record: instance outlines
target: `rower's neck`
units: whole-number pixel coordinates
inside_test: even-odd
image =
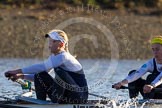
[[[156,59],[156,61],[158,64],[162,64],[162,59]]]
[[[65,51],[66,50],[61,50],[55,53],[53,54],[56,55],[57,55]]]

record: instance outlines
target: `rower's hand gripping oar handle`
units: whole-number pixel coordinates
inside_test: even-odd
[[[5,77],[9,78],[7,79],[9,80],[16,81],[16,79],[9,73],[5,73]]]
[[[11,74],[7,73],[5,73],[5,77],[11,77]]]
[[[122,86],[118,89],[129,89],[129,87],[123,86]],[[113,84],[112,87],[113,88],[115,88]]]
[[[153,88],[152,90],[155,92],[162,92],[162,88]],[[136,87],[131,87],[121,86],[120,90],[121,89],[134,89]],[[112,87],[113,88],[115,88],[113,84]]]
[[[5,73],[5,77],[9,78],[8,79],[8,80],[12,80],[12,81],[16,82],[21,85],[22,89],[23,89],[36,90],[33,88],[31,88],[31,82],[27,81],[24,80],[24,81],[21,79],[16,79],[9,73]]]

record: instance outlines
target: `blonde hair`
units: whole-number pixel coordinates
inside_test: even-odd
[[[62,30],[56,29],[52,29],[54,30],[49,31],[49,33],[52,32],[56,32],[64,39],[66,43],[65,44],[65,51],[68,52],[69,52],[68,45],[68,37],[66,33]]]

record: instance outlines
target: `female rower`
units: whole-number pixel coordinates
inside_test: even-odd
[[[13,70],[5,72],[5,77],[9,77],[13,80],[20,79],[18,78],[30,80],[34,79],[34,82],[37,99],[44,100],[46,100],[46,96],[48,95],[52,102],[57,103],[61,103],[65,104],[70,103],[84,103],[87,101],[88,97],[88,91],[87,82],[85,78],[84,72],[80,63],[69,53],[68,48],[68,38],[65,32],[61,30],[53,30],[51,31],[44,36],[48,38],[49,44],[49,48],[51,52],[51,54],[48,59],[41,63],[32,65],[21,69]],[[55,73],[55,78],[54,78],[48,74],[49,70],[52,70],[50,69],[54,69]]]
[[[130,98],[134,98],[138,96],[139,92],[140,92],[144,99],[148,98],[151,99],[162,99],[162,93],[158,93],[154,91],[154,88],[162,88],[162,36],[155,36],[157,37],[153,37],[151,41],[151,46],[154,57],[149,60],[144,64],[142,65],[140,69],[131,71],[125,79],[113,85],[114,88],[119,89],[126,84],[128,84],[129,92],[129,94]],[[142,79],[141,77],[148,72],[150,72],[146,79]]]

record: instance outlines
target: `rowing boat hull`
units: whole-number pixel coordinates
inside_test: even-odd
[[[15,108],[110,108],[114,106],[111,104],[103,104],[99,103],[85,104],[33,104],[29,103],[23,104],[20,103],[16,104],[0,104],[0,107]],[[162,101],[162,100],[158,99],[152,99],[148,100],[138,100],[137,102],[139,107],[140,106],[143,104],[146,104],[143,106],[149,106],[148,108],[150,108],[150,105],[152,106],[151,108],[153,108],[153,106],[160,105],[161,107]]]
[[[62,104],[52,103],[49,101],[44,101],[33,98],[21,96],[17,96],[15,101],[11,101],[10,103],[0,102],[0,107],[11,108],[40,108],[46,108],[44,107],[49,108],[107,108],[114,107],[114,105],[117,106],[119,105],[119,107],[122,102],[122,104],[125,103],[126,105],[127,101],[125,100],[117,102],[114,101],[116,104],[117,105],[113,104],[113,100],[87,100],[89,101],[85,104]],[[144,104],[145,105],[155,105],[160,104],[161,106],[162,102],[162,99],[151,99],[147,100],[137,100],[132,102],[135,103],[133,102],[137,103],[140,106]]]
[[[87,100],[89,101],[85,104],[63,104],[53,103],[50,101],[45,101],[33,98],[21,96],[16,96],[16,100],[9,102],[8,103],[4,101],[0,102],[0,107],[4,107],[9,108],[7,107],[13,108],[11,107],[17,108],[15,107],[20,108],[107,108],[106,105],[109,102],[105,100]]]
[[[16,103],[18,104],[0,104],[0,107],[7,108],[14,108],[12,107],[17,108],[109,108],[113,107],[113,105],[109,103],[108,105],[108,103],[106,104],[99,103],[83,104],[41,104],[25,103],[26,104],[22,103],[24,104],[20,103]],[[150,108],[150,105],[152,106],[151,108],[153,108],[153,106],[160,105],[161,107],[162,101],[161,99],[151,99],[149,100],[138,100],[138,102],[137,100],[138,106],[143,106],[142,104],[144,104],[144,106],[149,106],[148,108]],[[119,102],[118,104],[120,104]]]
[[[95,104],[62,104],[54,105],[56,104],[51,105],[53,104],[49,105],[45,104],[45,105],[31,104],[14,104],[16,105],[10,104],[6,104],[8,105],[0,105],[0,107],[9,107],[13,108],[11,107],[17,108],[15,107],[20,108],[107,108],[107,106],[102,104],[97,104],[99,105]]]

